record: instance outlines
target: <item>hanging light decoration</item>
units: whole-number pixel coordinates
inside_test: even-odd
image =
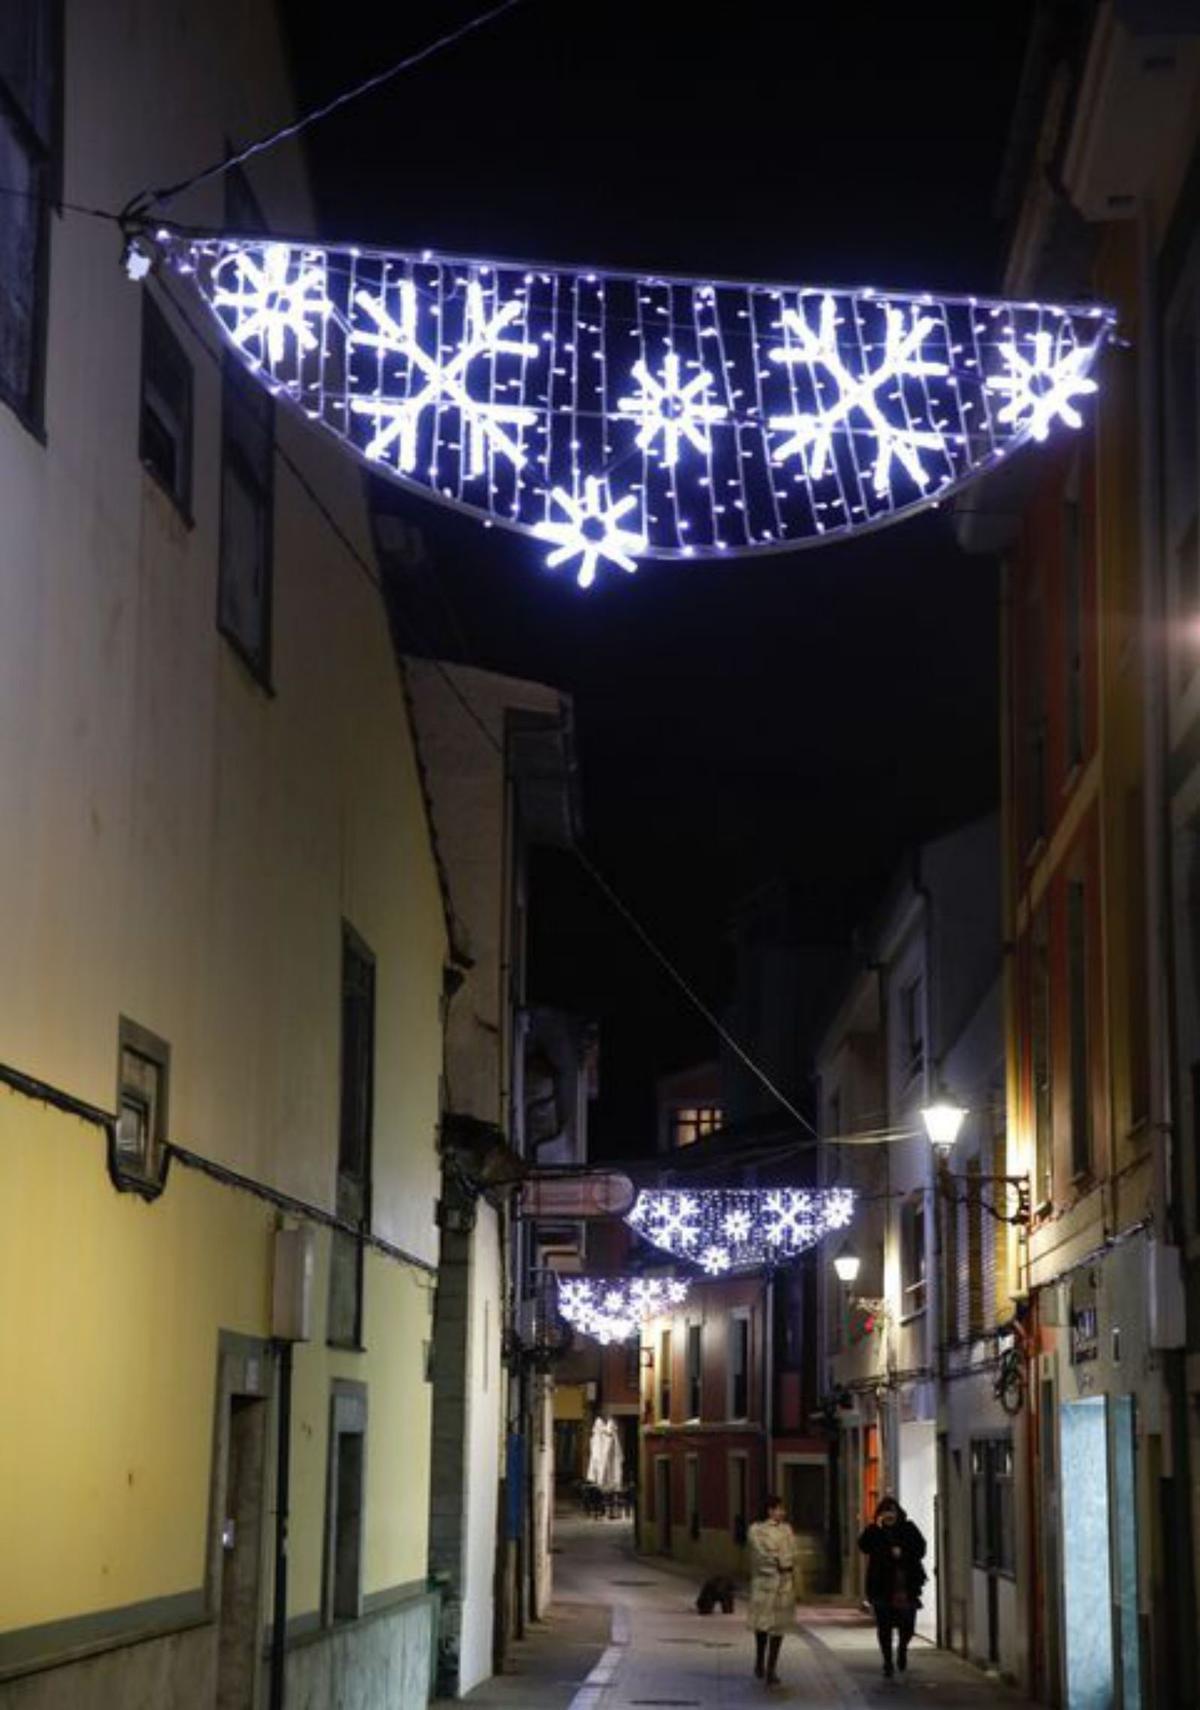
[[[826,1233],[846,1227],[853,1217],[854,1192],[847,1188],[817,1189],[779,1187],[756,1189],[642,1190],[625,1220],[648,1241],[666,1251],[692,1261],[711,1276],[777,1263],[814,1246]]]
[[[655,1316],[685,1302],[690,1290],[687,1280],[642,1277],[574,1276],[560,1275],[557,1279],[558,1306],[561,1317],[574,1328],[604,1344],[626,1341],[638,1333],[643,1319]]]
[[[549,568],[570,570],[588,587],[601,569],[631,573],[643,559],[696,559],[792,549],[877,527],[937,501],[1058,424],[1080,427],[1079,402],[1098,388],[1092,372],[1115,327],[1110,308],[856,289],[736,283],[562,268],[224,237],[198,239],[164,228],[156,234],[160,254],[194,280],[226,338],[264,383],[381,470],[439,500],[547,542]]]

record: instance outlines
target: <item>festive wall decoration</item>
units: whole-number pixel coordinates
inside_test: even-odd
[[[643,1277],[561,1276],[557,1278],[558,1309],[561,1317],[574,1328],[604,1344],[626,1341],[638,1333],[643,1319],[655,1316],[685,1302],[689,1292],[687,1280]]]
[[[1097,389],[1092,371],[1115,325],[1110,309],[895,292],[726,283],[498,264],[445,257],[220,238],[195,240],[163,230],[157,240],[171,265],[193,277],[230,342],[267,385],[357,450],[373,466],[447,503],[549,542],[548,566],[571,570],[586,587],[600,571],[631,573],[640,560],[710,558],[810,545],[883,524],[945,498],[969,479],[1060,424],[1081,426],[1078,403]]]
[[[625,1220],[646,1240],[672,1254],[692,1261],[710,1276],[781,1262],[816,1244],[827,1233],[847,1226],[853,1217],[854,1193],[849,1188],[815,1189],[781,1187],[758,1189],[642,1190]]]

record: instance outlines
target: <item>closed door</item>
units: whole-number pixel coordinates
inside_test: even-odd
[[[656,1489],[659,1549],[663,1553],[670,1553],[672,1529],[670,1459],[663,1457],[656,1462]]]
[[[225,1425],[223,1499],[219,1506],[220,1580],[216,1710],[252,1710],[255,1700],[259,1631],[263,1490],[266,1442],[266,1404],[259,1398],[235,1395],[228,1397]]]

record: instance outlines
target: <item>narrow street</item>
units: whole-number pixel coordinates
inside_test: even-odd
[[[740,1596],[734,1615],[699,1616],[694,1607],[695,1577],[634,1553],[631,1522],[589,1521],[568,1512],[558,1514],[555,1533],[555,1602],[548,1619],[515,1648],[514,1672],[493,1679],[468,1696],[466,1703],[488,1710],[700,1710],[767,1703],[819,1706],[925,1705],[954,1710],[1001,1704],[1019,1710],[1030,1702],[956,1657],[916,1639],[907,1676],[883,1680],[871,1622],[857,1610],[833,1603],[801,1607],[798,1630],[785,1641],[780,1664],[782,1686],[768,1690],[752,1676],[753,1646],[744,1623],[744,1601]],[[608,1609],[608,1641],[598,1656],[597,1614]]]

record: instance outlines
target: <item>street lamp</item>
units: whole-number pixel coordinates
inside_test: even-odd
[[[948,1161],[968,1111],[943,1095],[920,1112],[930,1141],[939,1163],[939,1185],[944,1196],[953,1202],[964,1204],[975,1201],[997,1221],[1027,1227],[1031,1221],[1031,1188],[1029,1175],[985,1175],[975,1173],[968,1177],[954,1174],[948,1169]],[[1012,1213],[988,1202],[978,1190],[983,1184],[1011,1187],[1017,1195],[1016,1209]],[[955,1193],[952,1184],[967,1183],[968,1193]]]
[[[852,1251],[847,1242],[833,1260],[833,1266],[840,1282],[848,1286],[856,1282],[861,1266],[861,1257]]]
[[[945,1097],[940,1097],[931,1105],[922,1109],[920,1113],[931,1143],[940,1160],[945,1162],[953,1148],[968,1111]]]

